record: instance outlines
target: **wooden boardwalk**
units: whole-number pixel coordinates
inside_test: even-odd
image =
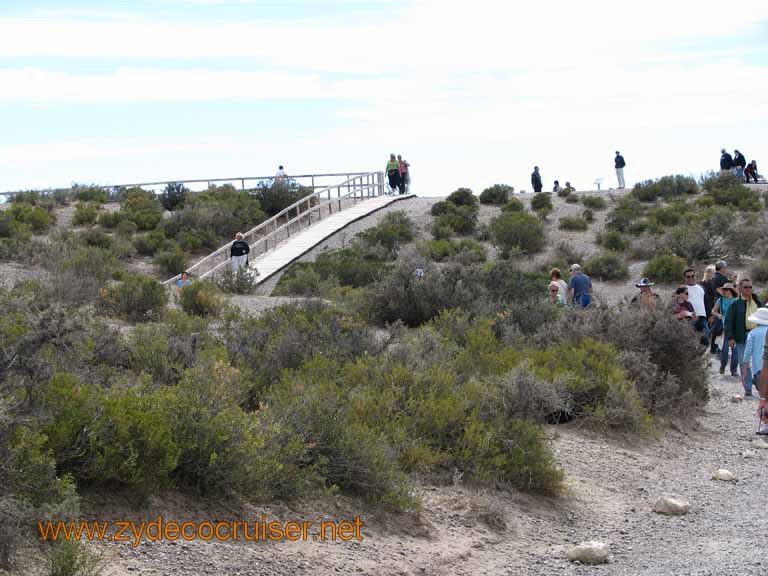
[[[284,268],[330,236],[338,232],[350,224],[375,212],[397,201],[414,197],[409,195],[387,195],[375,197],[358,202],[353,206],[336,213],[301,231],[292,236],[250,263],[251,267],[255,267],[258,271],[257,283],[263,282]]]

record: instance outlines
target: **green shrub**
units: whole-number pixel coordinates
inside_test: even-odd
[[[590,209],[584,209],[582,213],[582,218],[588,222],[590,222],[594,221],[594,215],[592,210]]]
[[[687,208],[686,204],[675,203],[669,206],[655,208],[648,213],[648,217],[649,221],[664,227],[673,226],[677,225],[685,214]]]
[[[608,250],[616,252],[624,252],[629,246],[629,241],[625,239],[621,233],[615,230],[610,230],[600,235],[599,234],[598,243],[599,244]]]
[[[7,212],[14,221],[20,224],[27,225],[35,233],[41,234],[46,232],[55,222],[55,216],[50,212],[44,208],[18,202],[15,202]]]
[[[82,240],[84,244],[106,250],[110,250],[113,246],[113,241],[111,237],[98,229],[89,229],[78,234],[78,238]]]
[[[605,281],[626,279],[629,275],[629,271],[621,255],[614,252],[603,252],[588,259],[584,265],[584,272],[590,276],[598,278]]]
[[[502,184],[497,184],[483,190],[483,191],[480,195],[479,200],[481,204],[503,205],[507,203],[511,194],[514,193],[514,188],[510,186]]]
[[[758,282],[763,283],[768,282],[768,260],[762,259],[764,260],[758,260],[753,263],[750,269],[750,279],[754,282]]]
[[[178,210],[183,208],[186,196],[190,191],[181,183],[169,183],[166,186],[160,198],[161,203],[165,210],[172,211]]]
[[[542,214],[547,214],[552,211],[553,207],[550,193],[543,192],[534,194],[531,200],[531,208],[535,211]]]
[[[758,211],[762,208],[758,192],[744,185],[742,181],[734,175],[729,174],[722,176],[715,176],[708,179],[703,182],[703,187],[708,195],[711,197],[715,205],[724,206],[733,206],[743,211]]]
[[[72,187],[72,192],[76,200],[83,202],[91,202],[104,203],[108,201],[109,197],[108,193],[106,189],[98,186],[78,185],[77,184]]]
[[[216,282],[217,286],[225,293],[242,295],[253,294],[256,290],[257,286],[256,277],[247,267],[238,267],[236,271],[227,265]]]
[[[120,283],[105,288],[101,294],[101,305],[111,313],[131,321],[141,322],[156,319],[164,312],[167,301],[167,294],[164,286],[155,280],[145,276],[130,276]]]
[[[138,226],[134,222],[125,220],[127,221],[122,221],[117,224],[117,234],[124,238],[130,238],[133,234],[137,232]]]
[[[437,239],[426,242],[423,247],[423,251],[427,257],[436,262],[442,262],[449,259],[456,259],[461,261],[466,264],[485,261],[487,256],[485,248],[474,240],[468,239],[463,239],[459,242],[448,239]]]
[[[76,205],[76,209],[73,218],[73,225],[93,225],[96,221],[97,215],[99,208],[98,204],[94,203],[88,203],[78,202]]]
[[[117,227],[124,219],[124,215],[121,211],[109,212],[105,211],[98,215],[98,217],[96,221],[98,225],[108,229],[113,229]]]
[[[424,252],[427,257],[436,262],[443,262],[456,253],[457,249],[457,243],[449,239],[436,239],[425,242],[424,246]]]
[[[608,213],[606,226],[610,229],[621,232],[627,232],[636,221],[644,216],[646,210],[642,203],[634,197],[628,196],[623,196],[617,202],[615,208]],[[635,229],[634,233],[639,233]]]
[[[321,296],[335,285],[327,279],[323,279],[312,262],[298,262],[291,265],[288,269],[281,277],[274,289],[272,293],[273,296],[293,296],[316,297]]]
[[[561,217],[558,224],[558,228],[562,230],[573,231],[582,231],[587,230],[589,225],[587,221],[583,218],[579,217]]]
[[[48,576],[98,576],[103,573],[104,565],[100,557],[91,552],[83,543],[77,540],[68,540],[60,539],[54,546],[48,561]]]
[[[514,198],[510,198],[502,208],[502,211],[507,212],[522,212],[525,210],[523,202],[517,198],[512,197]]]
[[[652,258],[645,266],[643,272],[643,276],[649,278],[655,282],[681,282],[683,277],[683,271],[688,266],[684,259],[674,255],[668,251]]]
[[[573,194],[569,192],[565,197],[565,202],[571,204],[575,204],[580,202],[580,196]]]
[[[291,181],[285,182],[260,182],[253,195],[258,202],[262,211],[263,210],[270,218],[289,206],[304,198],[312,193],[312,189],[298,186],[295,182]]]
[[[173,245],[161,252],[156,253],[154,257],[154,263],[162,274],[169,276],[173,276],[179,274],[187,269],[187,257],[178,245]],[[139,250],[138,245],[136,250]]]
[[[582,197],[581,201],[585,208],[593,210],[603,210],[608,206],[604,198],[599,196],[591,196],[587,195],[587,196]]]
[[[449,195],[446,199],[446,201],[453,204],[458,207],[467,206],[477,210],[478,206],[478,198],[473,193],[471,189],[465,188],[459,188]]]
[[[693,178],[680,175],[666,176],[654,181],[652,180],[637,183],[632,191],[632,196],[643,202],[654,202],[658,198],[662,198],[666,200],[676,197],[695,194],[698,193],[698,186]]]
[[[493,219],[489,226],[493,243],[502,250],[504,254],[508,255],[514,252],[535,253],[543,249],[545,242],[545,236],[544,229],[540,221],[533,214],[514,212],[507,212]]]
[[[161,204],[153,192],[147,191],[140,188],[130,188],[124,192],[121,210],[122,218],[132,221],[137,225],[138,229],[143,231],[154,229],[162,219],[163,209]]]
[[[205,281],[193,281],[192,283],[182,288],[180,292],[179,301],[181,306],[185,313],[197,316],[216,316],[222,311],[224,304],[220,297],[219,291],[215,284]]]
[[[401,210],[387,213],[377,225],[357,234],[355,237],[371,247],[381,246],[385,249],[387,258],[393,258],[402,244],[412,241],[414,238],[414,225],[412,221],[405,211]]]
[[[435,237],[444,237],[445,229],[450,229],[454,234],[467,235],[471,234],[475,231],[477,224],[477,209],[469,205],[454,206],[453,204],[446,202],[447,208],[433,221],[432,232]]]
[[[728,237],[733,232],[734,216],[731,210],[724,208],[712,208],[700,214],[697,218],[688,220],[671,229],[667,238],[667,244],[673,253],[684,258],[689,263],[700,261],[714,260],[730,256],[728,244]]]
[[[562,187],[558,189],[557,194],[558,197],[567,199],[573,192],[573,189],[564,187]]]

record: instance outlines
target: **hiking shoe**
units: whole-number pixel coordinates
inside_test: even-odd
[[[725,369],[726,368],[722,367],[719,369],[719,373],[720,375],[724,375],[725,373]]]
[[[761,422],[757,431],[756,434],[761,435],[768,435],[768,423],[763,423]]]
[[[744,392],[744,396],[747,397],[753,397],[753,394],[751,390],[747,390]]]
[[[737,373],[731,372],[731,377],[738,378],[740,378],[740,375]]]

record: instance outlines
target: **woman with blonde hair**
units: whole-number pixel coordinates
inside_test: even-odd
[[[556,267],[550,270],[550,283],[549,288],[551,289],[553,284],[557,286],[559,291],[558,300],[562,300],[563,303],[566,303],[568,299],[568,286],[562,278],[561,270]]]

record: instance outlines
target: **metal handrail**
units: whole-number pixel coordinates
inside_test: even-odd
[[[285,208],[269,219],[259,224],[243,234],[245,240],[252,249],[252,254],[259,243],[263,242],[263,249],[258,255],[269,251],[270,241],[273,249],[283,241],[291,236],[291,226],[305,218],[308,218],[308,226],[312,224],[314,213],[319,216],[318,220],[323,220],[323,210],[327,208],[329,217],[334,211],[335,206],[339,212],[351,198],[353,204],[361,199],[383,195],[386,189],[383,171],[382,172],[361,173],[340,183],[317,190]],[[196,274],[201,279],[210,276],[227,263],[229,259],[228,251],[234,240],[226,244],[189,267],[187,271],[194,274],[203,269],[204,265],[209,264],[204,272]],[[178,279],[182,275],[178,274],[164,282],[166,286]],[[291,217],[291,211],[296,211],[296,217]],[[335,189],[336,198],[330,197]],[[285,238],[281,239],[281,232],[285,232]],[[223,254],[221,261],[214,261]],[[346,193],[342,194],[342,189],[346,189]],[[286,220],[280,225],[280,219]]]
[[[222,182],[233,182],[240,181],[242,189],[245,189],[245,181],[267,181],[276,180],[277,176],[238,176],[240,177],[224,178],[184,179],[150,182],[109,185],[94,185],[94,187],[106,190],[114,190],[134,187],[155,186],[159,186],[171,184],[197,184],[206,183],[209,188],[211,183]],[[328,187],[326,186],[315,186],[315,179],[327,178],[344,177],[348,180],[357,176],[363,176],[370,173],[364,172],[346,172],[344,173],[304,174],[294,175],[289,175],[284,178],[287,182],[302,179],[310,179],[310,182],[304,186],[312,189]],[[63,190],[69,190],[72,188],[52,188],[43,190],[36,190],[34,191],[44,195]],[[30,191],[28,190],[11,191],[0,192],[0,197],[12,196]]]

